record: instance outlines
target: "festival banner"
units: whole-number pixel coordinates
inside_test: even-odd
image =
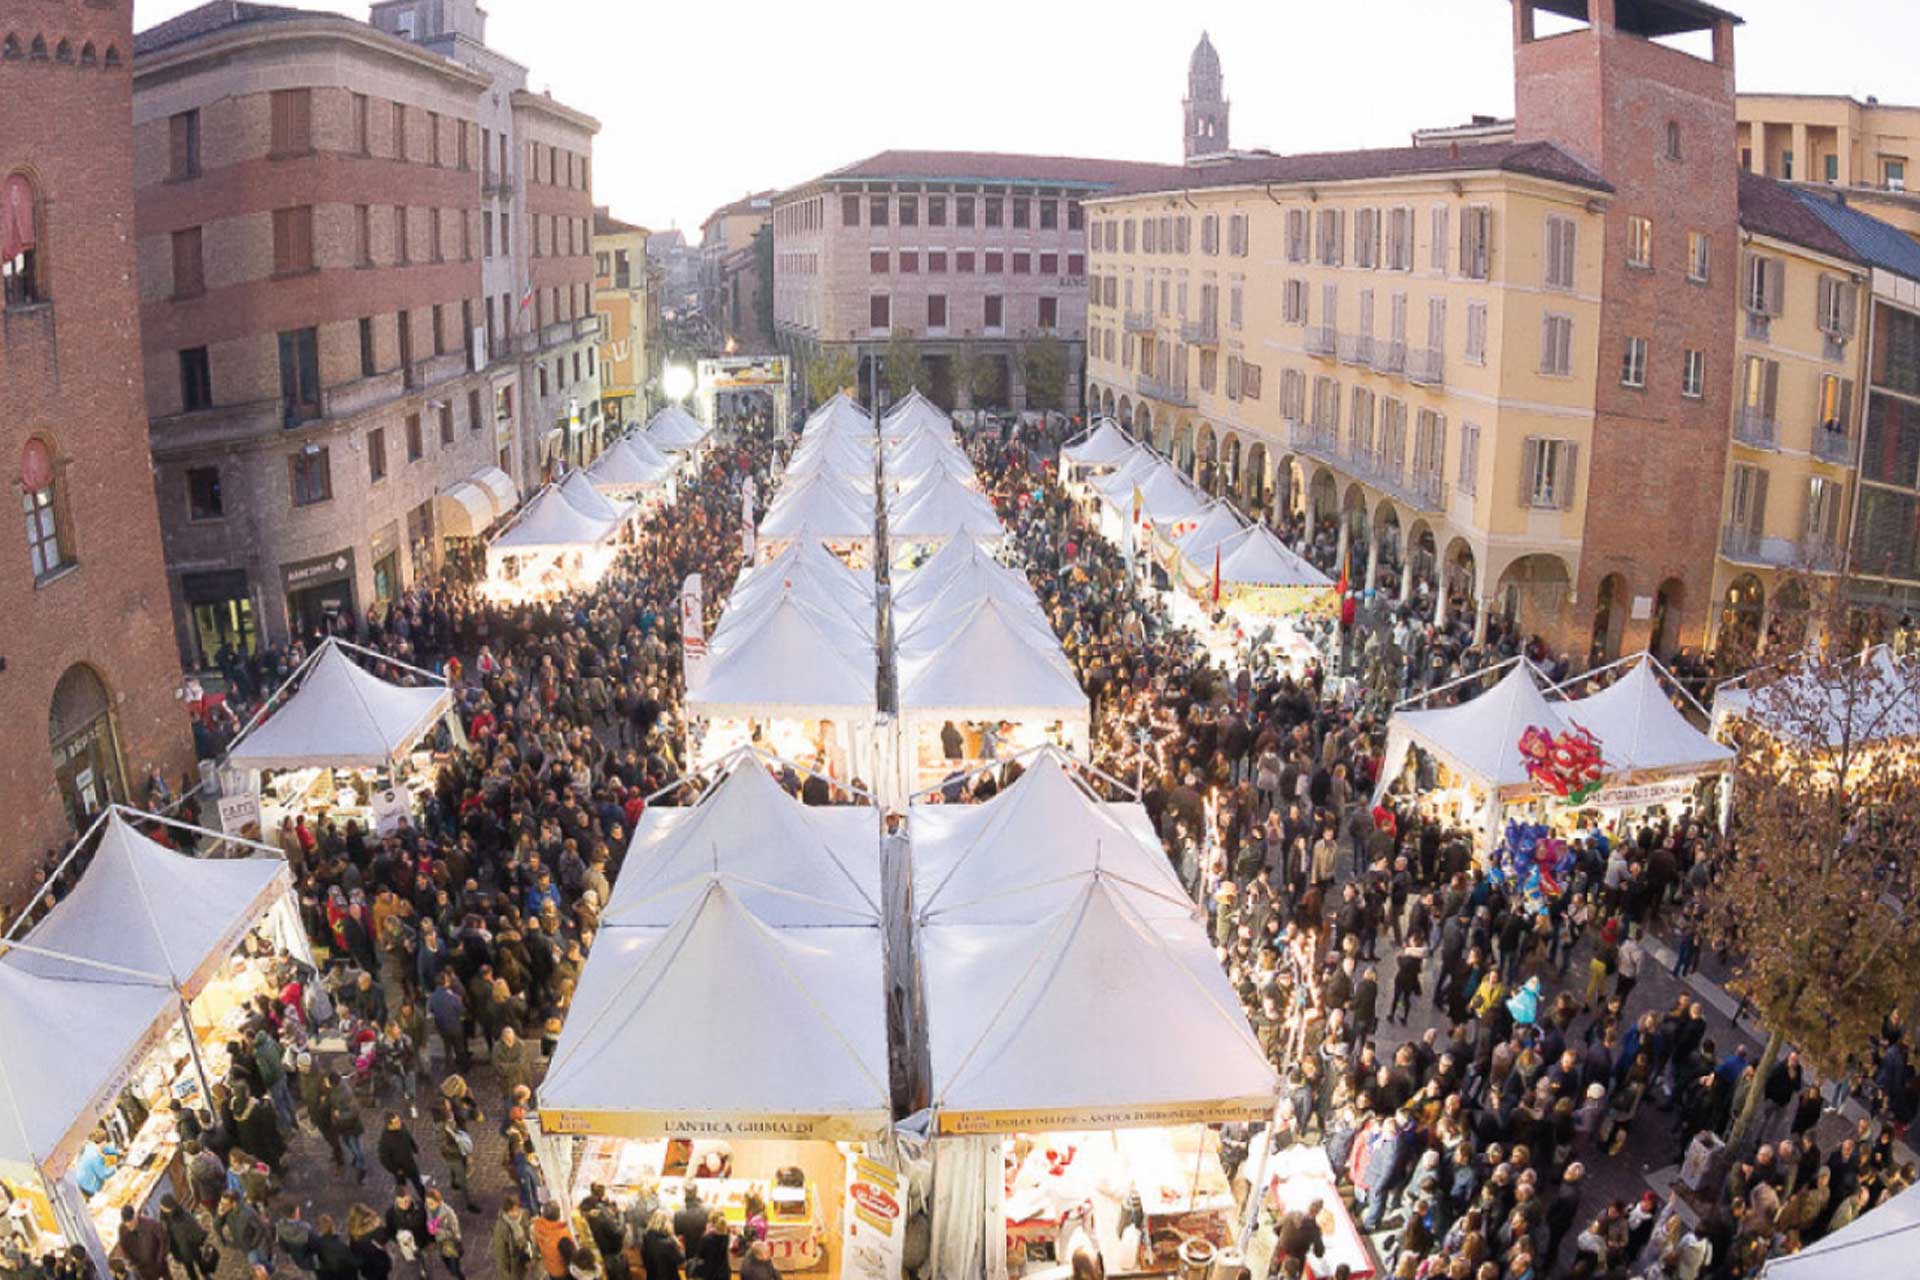
[[[846,1155],[846,1181],[841,1262],[843,1280],[897,1280],[902,1270],[905,1225],[904,1190],[899,1174],[867,1155]]]
[[[683,671],[687,688],[692,689],[698,684],[708,652],[704,629],[704,597],[702,575],[694,572],[685,579],[680,598],[680,624],[683,652]]]

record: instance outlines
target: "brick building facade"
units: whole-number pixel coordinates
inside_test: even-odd
[[[13,736],[0,764],[0,901],[17,902],[39,853],[111,799],[143,803],[146,767],[158,766],[172,785],[193,759],[169,623],[139,375],[140,355],[135,279],[130,115],[132,39],[129,5],[83,5],[73,0],[19,0],[0,17],[0,284],[0,445],[16,514],[0,563],[0,702]]]

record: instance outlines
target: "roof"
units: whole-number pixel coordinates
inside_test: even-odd
[[[628,234],[652,235],[649,229],[643,226],[629,223],[612,217],[607,206],[595,206],[594,211],[593,235],[604,236]]]
[[[1221,77],[1221,64],[1216,50],[1210,40],[1208,33],[1204,30],[1190,57],[1189,70],[1190,77],[1210,78],[1216,81]]]
[[[1615,0],[1615,23],[1622,30],[1644,37],[1659,37],[1707,29],[1724,20],[1739,26],[1744,21],[1736,15],[1698,0]],[[1589,0],[1534,0],[1535,9],[1589,22]]]
[[[1855,261],[1856,256],[1846,241],[1801,203],[1794,189],[1772,178],[1740,171],[1738,191],[1740,224],[1748,231],[1791,243],[1834,257]]]
[[[1598,174],[1550,142],[1515,143],[1507,142],[1442,148],[1406,147],[1285,155],[1244,154],[1218,162],[1179,168],[1153,167],[1155,174],[1119,184],[1109,196],[1274,183],[1288,184],[1351,181],[1427,174],[1497,170],[1518,173],[1609,192],[1614,189]]]
[[[1916,280],[1920,280],[1920,244],[1894,226],[1847,204],[1843,191],[1832,195],[1796,188],[1791,190],[1794,198],[1845,243],[1853,259]]]
[[[780,193],[780,189],[771,188],[750,194],[717,208],[700,224],[703,230],[715,220],[734,215],[770,215],[773,201]]]
[[[822,179],[883,179],[1010,182],[1087,185],[1107,187],[1119,184],[1159,182],[1165,184],[1186,171],[1181,166],[1098,159],[986,152],[888,150],[822,175]]]
[[[212,0],[207,3],[164,21],[135,34],[133,44],[135,55],[142,55],[205,36],[230,27],[255,23],[300,19],[331,20],[363,27],[368,25],[339,14],[274,5],[245,2],[241,0]]]

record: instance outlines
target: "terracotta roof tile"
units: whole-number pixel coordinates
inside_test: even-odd
[[[1772,178],[1743,171],[1739,175],[1738,199],[1740,224],[1748,230],[1848,261],[1857,260],[1857,256],[1847,242],[1801,201],[1791,187]]]
[[[1173,169],[1170,176],[1123,183],[1110,194],[1133,194],[1266,183],[1295,184],[1353,181],[1424,174],[1497,170],[1520,173],[1608,192],[1612,187],[1600,176],[1550,142],[1506,143],[1443,147],[1403,147],[1290,155],[1242,154],[1226,160]]]
[[[1065,183],[1110,186],[1117,183],[1156,180],[1168,181],[1185,171],[1179,166],[1085,158],[987,152],[887,150],[823,175],[825,179],[858,178],[936,181],[1011,181],[1035,183]]]

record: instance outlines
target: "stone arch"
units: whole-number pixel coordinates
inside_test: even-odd
[[[1426,518],[1416,516],[1408,527],[1403,540],[1403,574],[1401,596],[1402,601],[1413,600],[1417,586],[1424,584],[1431,593],[1437,580],[1438,564],[1438,543],[1432,526]]]
[[[64,64],[72,64],[74,60],[74,51],[70,40],[62,38],[57,44],[54,55],[55,61]]]
[[[1190,419],[1181,419],[1173,430],[1165,454],[1175,467],[1185,473],[1191,472],[1194,450],[1194,422]]]
[[[1219,463],[1216,469],[1215,482],[1212,491],[1216,496],[1239,495],[1242,483],[1243,452],[1241,440],[1236,433],[1226,432],[1222,438]]]
[[[1095,383],[1089,382],[1087,387],[1086,402],[1090,419],[1099,417],[1100,412],[1100,404],[1101,388]]]
[[[1131,400],[1123,394],[1118,402],[1117,418],[1121,426],[1132,433],[1134,426],[1133,408]]]
[[[36,61],[46,61],[48,57],[48,48],[43,35],[36,35],[32,40],[29,50],[29,59]]]
[[[1315,463],[1311,465],[1311,474],[1307,484],[1308,514],[1313,526],[1309,531],[1309,539],[1318,537],[1323,529],[1330,534],[1337,525],[1338,511],[1338,480],[1333,470],[1323,464]]]
[[[1212,492],[1217,465],[1219,441],[1212,423],[1202,420],[1195,433],[1192,454],[1184,469],[1202,489]]]
[[[1624,575],[1611,573],[1601,579],[1596,594],[1588,660],[1589,666],[1603,665],[1620,656],[1621,641],[1630,611],[1630,592]]]
[[[1153,438],[1154,424],[1152,407],[1143,399],[1135,407],[1135,418],[1136,438],[1150,442]]]
[[[1374,559],[1370,562],[1374,570],[1373,578],[1364,585],[1375,587],[1383,594],[1398,598],[1405,567],[1403,527],[1398,507],[1392,500],[1382,498],[1374,508],[1371,520],[1370,547],[1377,548]]]
[[[1156,428],[1155,437],[1151,444],[1161,456],[1170,458],[1173,451],[1177,429],[1173,415],[1163,414]]]
[[[55,765],[56,782],[71,822],[79,830],[108,804],[125,799],[125,776],[114,724],[111,693],[98,671],[86,662],[70,665],[55,685],[48,712],[48,739]]]
[[[9,32],[0,41],[0,60],[17,60],[24,55],[17,34]]]
[[[117,69],[121,64],[121,56],[116,46],[109,45],[103,64],[106,69]]]
[[[1770,651],[1777,648],[1797,652],[1806,643],[1814,602],[1814,593],[1810,590],[1806,579],[1798,575],[1790,575],[1776,583],[1770,624],[1764,640],[1764,648]]]
[[[1436,586],[1435,618],[1442,621],[1455,610],[1456,604],[1471,616],[1477,612],[1476,604],[1481,586],[1481,567],[1473,546],[1463,537],[1456,535],[1447,544],[1439,565],[1439,579]]]
[[[1670,577],[1661,581],[1655,592],[1649,647],[1663,662],[1679,651],[1686,600],[1686,585],[1679,577]]]
[[[1267,446],[1263,441],[1256,440],[1248,447],[1243,467],[1241,494],[1246,513],[1252,518],[1265,513],[1271,488],[1270,477],[1271,463]]]
[[[83,44],[80,54],[80,66],[85,67],[93,67],[97,65],[98,57],[96,49],[93,43],[89,41]]]
[[[1493,611],[1516,626],[1522,636],[1552,633],[1566,602],[1571,585],[1571,575],[1565,560],[1555,553],[1530,552],[1516,557],[1505,566],[1495,580],[1495,588],[1489,599]]]
[[[1101,410],[1103,415],[1112,418],[1114,414],[1115,401],[1113,392],[1111,388],[1104,389]]]
[[[1736,664],[1750,659],[1757,651],[1766,603],[1766,589],[1758,576],[1752,573],[1742,573],[1730,581],[1721,607],[1716,639],[1716,651]]]

